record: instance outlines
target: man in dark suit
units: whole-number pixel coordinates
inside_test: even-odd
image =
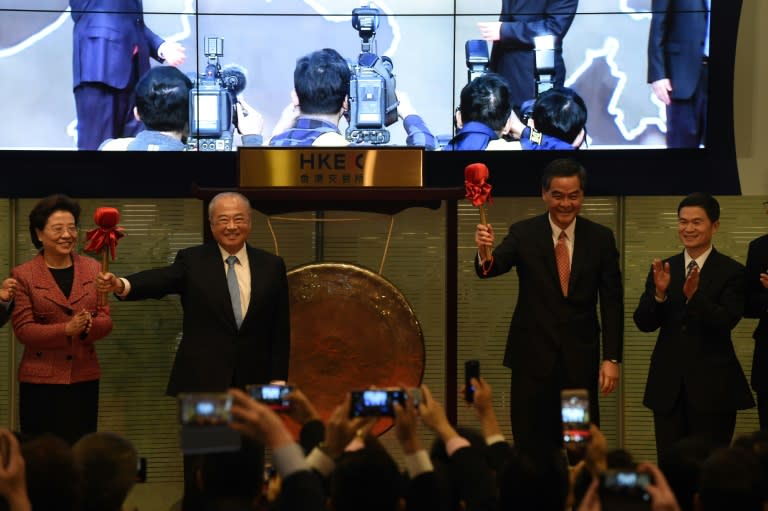
[[[652,16],[648,46],[648,80],[656,97],[666,105],[667,127],[667,146],[676,148],[683,147],[697,147],[705,141],[708,90],[709,27],[711,0],[652,0]]]
[[[210,227],[216,242],[179,250],[173,264],[166,267],[148,270],[120,278],[110,273],[102,274],[97,281],[98,291],[113,292],[127,300],[161,298],[168,294],[180,294],[183,310],[183,336],[178,348],[166,393],[173,396],[181,392],[221,392],[230,387],[243,387],[247,384],[286,380],[289,360],[290,336],[288,293],[286,270],[282,258],[246,244],[251,225],[250,206],[246,198],[236,193],[222,193],[213,198],[209,207]],[[234,271],[238,285],[237,307],[231,294],[228,273]],[[231,268],[227,260],[231,255],[237,258]]]
[[[561,88],[564,84],[566,71],[562,55],[562,43],[574,19],[579,0],[503,0],[499,22],[482,22],[478,24],[483,39],[493,42],[489,65],[490,70],[500,74],[506,78],[510,85],[512,104],[518,111],[524,101],[536,99],[535,75],[535,37],[549,35],[554,36],[555,68],[553,79],[553,86]]]
[[[96,150],[105,139],[133,136],[139,131],[140,125],[133,117],[133,90],[139,79],[150,67],[149,57],[175,66],[182,64],[185,58],[184,48],[177,42],[165,41],[144,25],[142,0],[69,0],[73,24],[73,85],[77,117],[77,144],[79,150]]]
[[[757,395],[757,402],[760,426],[760,430],[768,430],[768,235],[763,235],[749,244],[746,266],[746,296],[745,317],[760,319],[753,335],[755,342],[752,364],[751,377],[751,384]]]
[[[645,290],[634,313],[635,325],[644,332],[660,331],[651,359],[643,403],[653,411],[658,459],[662,463],[676,442],[687,436],[704,436],[715,443],[729,445],[735,428],[736,410],[754,407],[754,402],[731,340],[731,332],[744,312],[744,266],[719,252],[712,246],[712,238],[719,227],[720,208],[716,199],[707,193],[693,193],[684,198],[678,206],[678,233],[685,251],[664,260],[655,259],[647,277]]]
[[[495,238],[491,225],[477,225],[475,238],[480,254],[475,263],[478,276],[484,279],[501,275],[516,267],[519,280],[519,295],[510,326],[503,365],[512,369],[511,407],[512,427],[515,444],[524,449],[562,447],[560,391],[566,388],[586,388],[590,392],[590,422],[599,423],[598,390],[607,393],[615,390],[619,377],[619,364],[622,356],[623,310],[622,286],[618,253],[613,233],[607,228],[578,216],[584,198],[585,170],[579,163],[569,159],[557,159],[546,166],[542,179],[542,197],[549,211],[545,214],[517,222],[510,226],[508,234],[487,261],[482,252],[493,245]],[[600,363],[600,336],[602,324],[602,363]],[[597,313],[598,297],[600,302],[600,322]]]

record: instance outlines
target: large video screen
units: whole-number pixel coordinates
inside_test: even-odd
[[[247,83],[241,97],[264,116],[263,135],[268,140],[284,109],[290,104],[296,58],[318,49],[331,47],[354,62],[361,51],[361,39],[351,22],[351,11],[362,3],[355,0],[143,0],[143,14],[145,25],[161,38],[178,42],[185,48],[186,60],[178,69],[191,76],[202,74],[208,61],[203,50],[208,37],[224,38],[221,66],[237,64],[246,71]],[[648,82],[648,44],[652,18],[651,0],[588,0],[519,2],[525,6],[540,5],[537,9],[507,15],[536,17],[547,8],[562,16],[559,5],[576,4],[576,11],[562,40],[562,55],[565,67],[565,85],[575,90],[588,105],[587,150],[666,148],[667,119],[666,106],[653,92]],[[138,1],[0,0],[0,66],[5,70],[0,85],[4,117],[0,127],[1,149],[68,150],[77,149],[77,118],[73,88],[73,21],[70,3],[121,16],[120,6],[142,4]],[[455,133],[454,116],[461,90],[468,80],[464,49],[466,40],[482,38],[479,23],[499,21],[501,0],[381,0],[370,4],[382,11],[373,51],[391,58],[398,94],[405,94],[433,134],[446,141]],[[406,144],[402,121],[389,126],[392,144]],[[706,16],[708,2],[702,0],[702,16]],[[81,66],[99,64],[80,61]]]

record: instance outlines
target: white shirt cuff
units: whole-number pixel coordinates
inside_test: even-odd
[[[408,473],[411,479],[413,479],[424,473],[434,471],[432,463],[426,450],[425,449],[421,449],[412,454],[406,454],[404,457],[404,462]]]
[[[121,277],[120,280],[123,282],[124,286],[124,290],[120,293],[115,293],[117,296],[122,298],[127,296],[130,292],[131,288],[130,282],[126,279]]]
[[[310,467],[318,472],[324,477],[329,476],[335,468],[335,461],[320,449],[316,447],[306,456],[306,461],[309,466]]]
[[[279,474],[283,479],[296,472],[304,470],[309,470],[309,466],[304,456],[303,451],[300,445],[296,443],[290,443],[272,451],[272,459]]]
[[[486,444],[487,445],[492,445],[496,443],[503,442],[505,442],[505,437],[501,434],[495,434],[485,438]]]

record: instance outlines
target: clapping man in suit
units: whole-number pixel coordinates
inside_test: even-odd
[[[185,49],[177,42],[163,40],[144,24],[142,0],[69,0],[73,22],[73,87],[77,117],[77,145],[79,150],[96,150],[105,139],[135,136],[141,125],[133,118],[134,88],[138,81],[150,68],[150,57],[174,66],[181,65],[185,60]]]
[[[648,45],[648,81],[656,98],[666,105],[667,129],[667,146],[676,148],[685,147],[697,147],[704,142],[708,95],[708,67],[711,0],[652,0],[652,15]]]
[[[746,266],[746,296],[745,317],[760,319],[753,335],[755,343],[752,363],[751,378],[751,384],[756,393],[760,427],[761,430],[768,430],[768,233],[752,241],[749,245]],[[768,202],[765,202],[766,209],[768,213]]]
[[[578,216],[584,199],[585,169],[572,159],[553,160],[545,169],[542,178],[542,197],[548,209],[547,213],[512,224],[506,237],[487,260],[482,255],[485,249],[493,246],[495,238],[492,226],[480,224],[476,227],[475,241],[480,253],[474,264],[479,278],[496,277],[516,267],[519,280],[519,295],[510,326],[503,364],[512,370],[511,407],[512,428],[515,444],[524,449],[546,449],[562,446],[560,391],[566,388],[585,388],[589,390],[591,422],[599,423],[598,390],[607,393],[614,391],[619,381],[619,364],[622,354],[623,316],[623,295],[618,253],[613,234],[608,228]],[[600,322],[597,313],[598,297],[600,304]],[[602,363],[600,340],[602,324]]]
[[[736,410],[754,407],[754,402],[731,340],[731,331],[742,317],[745,302],[743,265],[713,248],[712,239],[719,227],[720,208],[717,199],[706,193],[693,193],[683,198],[678,207],[678,234],[685,251],[664,260],[655,259],[647,277],[645,290],[634,313],[634,322],[642,332],[660,331],[651,359],[643,403],[653,411],[658,459],[662,463],[675,443],[686,436],[705,436],[715,443],[729,445],[735,428]]]

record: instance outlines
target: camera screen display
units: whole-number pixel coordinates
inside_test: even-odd
[[[351,391],[351,398],[350,417],[367,416],[394,416],[394,409],[393,404],[397,402],[404,406],[407,396],[407,392],[401,389],[393,390],[375,389],[377,390]]]
[[[201,131],[214,131],[218,129],[219,115],[218,117],[219,107],[219,94],[198,94],[194,96],[194,118],[197,123],[197,128]]]
[[[585,441],[589,438],[590,432],[589,401],[587,390],[582,389],[575,389],[571,390],[563,390],[561,394],[561,414],[563,426],[563,441],[567,443],[577,443]]]
[[[609,470],[601,476],[601,490],[604,492],[624,495],[628,497],[649,501],[649,496],[645,488],[650,484],[651,479],[649,474],[632,471]]]
[[[204,393],[191,393],[187,394],[180,394],[178,398],[179,402],[180,418],[181,423],[185,425],[208,425],[227,424],[231,419],[231,396],[225,393],[218,394]]]
[[[250,385],[246,389],[254,399],[268,405],[274,409],[285,409],[289,407],[290,403],[285,397],[294,389],[292,387],[283,385]]]

